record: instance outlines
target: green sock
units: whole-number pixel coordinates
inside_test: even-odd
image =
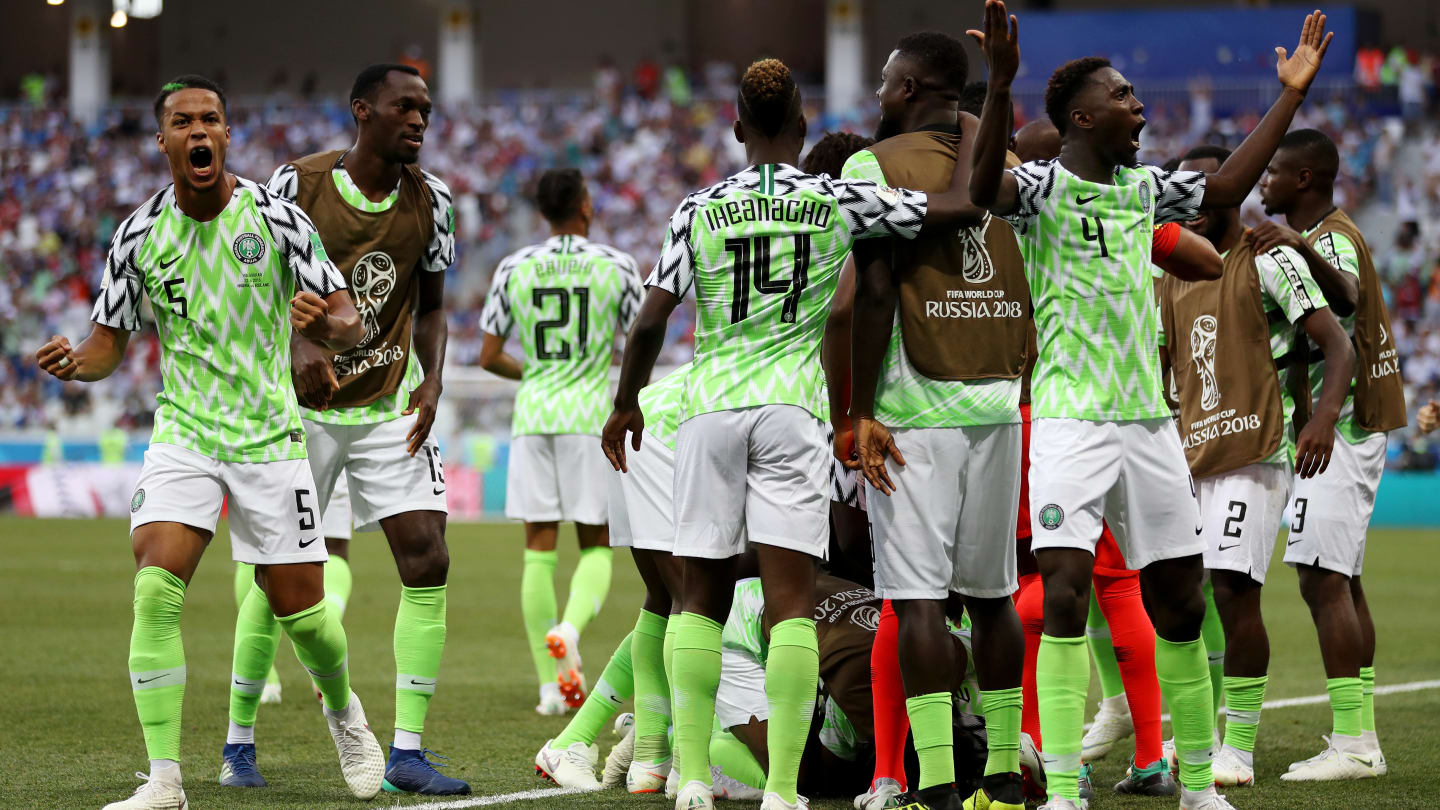
[[[1326,684],[1330,699],[1333,721],[1332,730],[1333,734],[1351,736],[1360,736],[1362,728],[1363,687],[1361,678],[1357,677],[1328,678]]]
[[[711,785],[710,763],[708,753],[714,713],[715,697],[720,677],[722,625],[705,616],[684,611],[671,625],[678,624],[674,644],[672,688],[674,693],[673,708],[676,736],[675,745],[681,766],[681,786],[696,780]]]
[[[237,616],[235,627],[229,707],[230,720],[241,726],[254,726],[257,710],[267,672],[272,671],[281,632],[264,592],[252,579]]]
[[[346,559],[332,554],[325,565],[323,583],[326,598],[336,609],[339,616],[343,618],[352,589],[353,579],[350,565]]]
[[[764,769],[747,746],[728,731],[718,730],[712,733],[709,751],[710,760],[725,775],[757,790],[764,790],[766,785],[766,777]]]
[[[186,678],[185,658],[181,634],[181,615],[187,588],[181,579],[162,568],[147,566],[137,573],[134,580],[133,621],[128,663],[133,695],[146,744],[148,758],[179,761],[182,710]]]
[[[1123,682],[1114,650],[1108,623],[1099,607],[1094,588],[1091,588],[1090,604],[1085,633],[1086,640],[1093,660],[1100,684],[1102,697],[1113,698],[1124,694]]]
[[[1362,696],[1361,727],[1362,731],[1372,732],[1376,731],[1376,726],[1374,712],[1375,671],[1373,666],[1360,668],[1360,677],[1362,684]]]
[[[619,708],[634,695],[634,679],[631,654],[632,634],[627,635],[616,648],[603,671],[599,680],[594,684],[579,710],[566,727],[550,744],[553,749],[562,750],[575,742],[582,742],[587,745],[593,744],[603,727],[617,714]]]
[[[981,691],[981,708],[986,726],[988,750],[984,776],[998,773],[1019,773],[1019,757],[1022,699],[1022,687],[1015,687],[1010,689]]]
[[[770,714],[767,726],[767,744],[769,756],[767,791],[777,793],[784,802],[796,802],[799,769],[814,710],[818,675],[818,647],[815,623],[812,618],[795,618],[782,621],[772,626],[766,668],[765,688]]]
[[[672,703],[673,707],[673,695],[674,673],[673,667],[674,661],[675,640],[680,624],[680,614],[674,613],[668,617],[665,633],[663,649],[663,661],[666,678],[671,687]]]
[[[1216,715],[1210,696],[1205,644],[1200,638],[1187,642],[1171,642],[1156,636],[1156,669],[1163,696],[1170,709],[1179,769],[1179,780],[1188,790],[1201,791],[1213,784],[1211,766],[1214,726]]]
[[[349,704],[350,688],[347,661],[348,648],[346,635],[339,617],[327,601],[323,600],[295,614],[276,618],[291,640],[296,656],[309,673],[316,686],[320,690],[325,707],[332,711],[342,710]]]
[[[554,579],[558,558],[557,551],[525,550],[521,584],[522,613],[538,681],[541,685],[556,681],[556,664],[549,654],[545,639],[546,633],[557,624],[557,606],[554,588]]]
[[[395,728],[418,735],[422,734],[429,703],[435,691],[446,638],[446,585],[414,588],[402,586],[401,597],[394,627],[393,643],[397,674],[395,698]],[[337,617],[341,611],[336,609],[327,588],[327,600]]]
[[[1207,578],[1203,585],[1206,607],[1201,632],[1207,655],[1213,710],[1218,713],[1224,696],[1224,670],[1225,638],[1223,628],[1214,599],[1212,582]]]
[[[562,621],[570,623],[581,635],[590,622],[599,612],[609,592],[612,576],[613,550],[607,546],[581,549],[580,558],[572,575],[569,594]]]
[[[236,563],[233,584],[235,595],[237,610],[241,610],[251,588],[255,583],[255,566],[247,563]],[[278,684],[280,680],[274,664],[274,650],[269,657],[271,662],[264,679],[266,684]],[[240,630],[237,618],[237,639]],[[267,601],[266,610],[269,610]],[[253,719],[253,710],[250,715]]]
[[[918,758],[920,771],[917,788],[923,789],[936,785],[955,782],[953,754],[952,699],[950,692],[939,692],[906,698],[906,709]]]
[[[1226,714],[1224,744],[1246,752],[1253,752],[1265,693],[1269,677],[1238,677],[1228,676],[1224,679]]]
[[[669,758],[669,748],[666,739],[666,730],[670,722],[670,707],[669,688],[664,665],[664,645],[668,632],[668,618],[642,610],[631,635],[631,653],[635,687],[635,761],[650,763],[660,762]]]
[[[1089,684],[1089,673],[1085,639],[1081,637],[1057,637],[1042,635],[1036,665],[1037,695],[1042,737],[1044,742],[1044,759],[1047,782],[1051,798],[1062,797],[1078,804],[1078,780],[1080,768],[1085,705]]]

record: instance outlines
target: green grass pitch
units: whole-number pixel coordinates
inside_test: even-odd
[[[0,521],[0,640],[9,651],[0,664],[0,808],[95,808],[124,797],[137,785],[132,773],[149,769],[126,678],[133,564],[124,522],[4,519]],[[425,734],[427,745],[451,757],[450,773],[469,780],[478,798],[548,787],[532,773],[533,753],[566,722],[533,713],[536,691],[518,609],[522,538],[518,525],[454,525],[449,532],[452,560],[447,651]],[[221,789],[215,782],[225,732],[234,612],[227,532],[222,526],[188,593],[184,622],[188,677],[182,757],[188,795],[193,808],[339,808],[360,806],[346,792],[319,708],[286,642],[278,661],[286,691],[283,705],[262,707],[257,730],[259,765],[272,786],[261,790]],[[1262,721],[1257,759],[1259,786],[1228,792],[1239,810],[1440,807],[1440,771],[1425,770],[1440,754],[1440,689],[1378,697],[1376,715],[1391,774],[1379,781],[1293,786],[1278,781],[1289,762],[1318,752],[1330,720],[1324,704],[1267,710]],[[1440,532],[1376,531],[1370,537],[1365,579],[1379,630],[1378,678],[1381,686],[1440,678]],[[399,583],[383,537],[359,534],[353,547],[354,589],[346,618],[353,683],[383,746],[392,735],[394,670],[391,639]],[[1324,680],[1311,621],[1298,595],[1295,573],[1276,559],[1264,600],[1273,649],[1269,700],[1324,693]],[[617,555],[611,599],[582,641],[590,678],[597,677],[614,645],[633,626],[642,587],[624,551]],[[544,808],[668,808],[663,797],[636,797],[610,792],[586,796],[545,796],[502,805]],[[1120,798],[1107,790],[1123,773],[1126,743],[1097,765],[1098,808],[1174,807],[1174,800]],[[576,556],[573,534],[563,532],[559,588],[561,600]],[[423,800],[382,794],[372,806],[410,805]],[[851,807],[848,800],[815,801],[815,810]]]

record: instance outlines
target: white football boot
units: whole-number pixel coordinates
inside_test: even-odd
[[[1116,743],[1134,734],[1134,723],[1124,694],[1115,697],[1102,699],[1091,725],[1082,738],[1082,759],[1087,762],[1093,762],[1106,756]]]
[[[1314,781],[1335,781],[1374,778],[1379,776],[1375,752],[1364,742],[1363,737],[1334,734],[1328,739],[1328,748],[1316,757],[1293,764],[1288,772],[1281,775],[1281,780],[1289,782]]]
[[[142,785],[136,789],[130,797],[125,800],[106,805],[104,810],[189,810],[188,801],[179,780],[171,781],[162,777],[153,777],[138,772],[134,775],[143,781]]]
[[[338,713],[324,712],[332,738],[336,746],[343,775],[348,787],[356,798],[367,800],[374,798],[380,791],[387,764],[387,759],[370,728],[358,696],[351,692],[348,706]]]
[[[552,748],[552,740],[545,743],[535,757],[535,769],[538,774],[562,787],[576,789],[589,792],[602,790],[601,783],[596,779],[595,772],[599,756],[598,747],[592,744],[588,746],[578,741],[563,749]]]

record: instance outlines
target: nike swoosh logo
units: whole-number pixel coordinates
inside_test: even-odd
[[[432,686],[436,685],[437,681],[431,681],[427,682],[419,681],[413,679],[409,682],[413,685]]]
[[[303,549],[314,543],[319,537],[312,537],[309,541],[299,541],[299,547]]]
[[[1363,758],[1357,755],[1351,754],[1345,755],[1354,761],[1367,767],[1374,767],[1372,759],[1368,758]]]
[[[251,685],[237,679],[233,681],[235,685],[245,687]]]
[[[167,676],[163,675],[153,677],[149,679],[141,679],[137,678],[137,684],[143,684],[151,682],[165,677]]]
[[[167,262],[162,260],[160,263],[160,269],[167,269],[183,258],[183,254],[176,256]]]
[[[1076,205],[1084,205],[1096,199],[1101,195],[1095,194],[1088,197],[1083,197],[1079,195],[1076,196]]]
[[[435,495],[440,495],[445,493],[446,491],[443,487],[438,489],[433,489],[432,494]]]
[[[1303,541],[1303,537],[1299,540],[1287,540],[1287,547]]]
[[[1222,552],[1226,550],[1234,548],[1239,546],[1240,544],[1236,543],[1238,544],[1224,545],[1219,546],[1217,550]]]

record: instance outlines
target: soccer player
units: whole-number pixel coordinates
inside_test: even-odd
[[[297,335],[292,341],[291,358],[321,510],[328,510],[337,481],[344,472],[360,529],[383,529],[402,581],[393,641],[396,666],[396,729],[385,776],[385,790],[440,795],[469,793],[466,782],[441,775],[426,758],[421,738],[429,702],[435,692],[444,645],[447,566],[445,487],[438,446],[430,432],[439,395],[447,328],[443,308],[444,273],[454,258],[453,215],[448,187],[416,164],[431,110],[427,87],[413,67],[379,63],[360,71],[351,89],[350,103],[358,134],[351,148],[309,155],[278,167],[267,186],[273,194],[296,203],[315,222],[330,254],[354,291],[365,334],[355,347],[339,353]],[[255,769],[254,721],[261,681],[273,663],[277,630],[258,590],[253,590],[238,614],[227,741],[222,751],[222,785],[247,786],[264,783]],[[348,594],[348,562],[341,562],[326,580],[340,603]],[[348,542],[331,552],[343,561],[348,555]]]
[[[1280,245],[1261,255],[1247,240],[1238,207],[1205,212],[1185,226],[1206,238],[1224,255],[1227,267],[1219,281],[1184,282],[1168,276],[1160,284],[1161,320],[1180,404],[1182,440],[1198,490],[1205,561],[1225,633],[1224,684],[1227,719],[1224,744],[1211,765],[1216,785],[1250,785],[1254,780],[1253,751],[1267,680],[1269,646],[1261,612],[1261,591],[1294,476],[1307,480],[1324,471],[1330,462],[1336,422],[1354,374],[1354,349],[1314,282],[1300,253]],[[1297,326],[1317,344],[1326,361],[1318,408],[1297,436],[1290,431],[1294,405],[1286,378],[1297,351]],[[1181,171],[1216,172],[1231,154],[1223,147],[1201,146],[1186,153]],[[1251,350],[1260,343],[1269,343],[1270,359]]]
[[[666,319],[692,285],[696,290],[698,317],[695,360],[687,379],[676,446],[676,554],[683,557],[684,591],[676,638],[672,679],[681,774],[677,808],[712,806],[708,748],[720,662],[721,630],[733,596],[733,561],[748,540],[756,544],[772,628],[766,687],[770,705],[768,777],[764,810],[787,810],[807,806],[796,794],[796,776],[816,686],[817,659],[812,600],[816,561],[828,545],[826,405],[818,346],[839,270],[855,239],[887,235],[914,236],[922,227],[955,226],[965,204],[963,188],[933,195],[891,190],[871,183],[808,175],[796,168],[806,129],[798,88],[784,63],[771,59],[753,63],[742,76],[734,134],[745,148],[750,167],[709,188],[689,195],[676,210],[624,355],[619,389],[601,441],[615,469],[626,470],[624,441],[630,432],[638,449],[645,421],[637,399],[664,342]]]
[[[347,482],[342,472],[327,508],[322,513],[321,525],[326,529],[325,542],[329,556],[325,570],[325,596],[342,618],[350,594],[352,578],[348,562],[348,543],[352,536],[352,514]],[[255,566],[245,563],[237,563],[235,567],[234,584],[237,611],[242,609],[255,579]],[[259,697],[259,704],[278,704],[282,702],[283,688],[279,675],[272,660]],[[264,779],[256,772],[244,781],[255,781],[259,787],[264,785]],[[226,779],[222,775],[221,783],[225,785]]]
[[[1387,431],[1405,426],[1406,416],[1398,358],[1380,286],[1365,240],[1349,217],[1333,203],[1333,184],[1340,165],[1335,144],[1318,130],[1298,130],[1285,136],[1261,183],[1261,197],[1268,214],[1284,214],[1289,228],[1271,222],[1250,232],[1255,249],[1262,252],[1280,244],[1298,251],[1355,345],[1356,371],[1353,387],[1340,409],[1330,466],[1312,477],[1295,479],[1289,509],[1292,519],[1284,561],[1298,569],[1302,594],[1317,626],[1333,716],[1329,746],[1319,756],[1294,764],[1281,780],[1302,781],[1364,778],[1383,775],[1387,769],[1376,735],[1373,707],[1375,630],[1361,582],[1366,534],[1384,464]],[[1309,346],[1311,395],[1320,400],[1327,374],[1315,346]]]
[[[521,588],[522,612],[539,683],[539,714],[556,716],[584,703],[585,683],[580,667],[579,637],[604,602],[610,586],[612,561],[607,524],[608,468],[594,439],[602,428],[615,336],[628,329],[639,303],[641,284],[633,257],[587,238],[595,212],[581,173],[573,168],[545,171],[538,184],[537,203],[551,230],[551,238],[507,256],[498,266],[481,317],[481,366],[500,376],[521,381],[514,408],[505,515],[524,521],[526,540]],[[562,622],[558,622],[554,586],[558,522],[574,521],[581,551]],[[505,340],[518,325],[524,362],[504,352]]]
[[[951,590],[960,593],[974,629],[989,752],[981,794],[971,800],[1002,810],[1024,808],[1019,761],[1024,636],[1010,596],[1016,585],[1014,530],[1019,497],[1020,433],[1018,402],[1026,358],[1029,306],[1023,266],[1014,233],[1007,224],[974,207],[959,230],[903,243],[880,239],[857,244],[852,404],[858,458],[869,487],[869,508],[874,530],[877,591],[890,602],[899,620],[898,650],[910,726],[921,766],[915,801],[935,810],[959,810],[962,804],[953,770],[950,675],[932,653],[944,641],[946,600]],[[878,143],[848,160],[844,177],[927,191],[944,189],[959,163],[967,168],[977,120],[957,110],[968,72],[963,43],[943,33],[925,32],[902,37],[880,74]]]
[[[229,139],[223,90],[203,76],[184,75],[164,85],[154,102],[158,147],[167,157],[173,181],[122,222],[112,240],[90,335],[73,348],[66,338],[56,335],[36,352],[39,368],[63,380],[100,381],[120,364],[131,332],[139,330],[142,293],[150,299],[162,345],[162,381],[152,438],[131,504],[131,540],[136,563],[129,676],[151,763],[146,781],[129,799],[109,805],[107,810],[155,810],[187,807],[179,765],[181,712],[186,680],[180,621],[186,590],[228,499],[233,558],[257,566],[257,591],[266,599],[318,687],[347,784],[356,797],[369,800],[379,792],[385,759],[349,686],[346,633],[322,592],[324,549],[300,414],[288,368],[292,328],[334,351],[350,348],[363,336],[363,322],[306,213],[254,183],[224,171]]]
[[[1210,766],[1214,720],[1201,624],[1204,614],[1202,544],[1193,531],[1199,523],[1184,454],[1161,387],[1149,244],[1155,222],[1191,220],[1199,209],[1238,206],[1258,179],[1314,78],[1327,44],[1322,13],[1307,16],[1294,57],[1277,47],[1277,72],[1284,91],[1258,126],[1217,173],[1174,172],[1134,165],[1145,120],[1131,84],[1103,58],[1084,58],[1065,64],[1052,75],[1046,91],[1046,111],[1063,138],[1060,159],[1004,170],[1011,83],[1019,67],[1018,24],[1000,0],[987,0],[983,33],[976,30],[990,70],[990,86],[981,120],[970,187],[975,202],[1015,223],[1025,256],[1040,346],[1034,381],[1030,489],[1036,553],[1045,587],[1045,630],[1036,666],[1050,800],[1046,810],[1077,808],[1084,703],[1089,677],[1084,635],[1095,544],[1106,518],[1130,568],[1139,569],[1156,626],[1156,672],[1174,718],[1183,810],[1226,810],[1231,806],[1215,792]]]
[[[670,628],[679,606],[679,566],[673,555],[673,510],[674,450],[681,400],[689,367],[685,365],[642,390],[639,402],[651,419],[646,426],[644,448],[629,456],[630,475],[621,476],[609,471],[609,524],[613,546],[630,548],[646,588],[645,601],[633,632],[620,643],[593,689],[564,731],[541,748],[534,761],[537,772],[562,786],[595,791],[623,778],[630,793],[653,793],[662,790],[673,766],[667,734],[671,716],[667,660],[675,638]],[[607,759],[604,780],[597,780],[598,751],[593,744],[603,726],[633,694],[636,703],[631,753],[613,751]],[[614,763],[627,756],[623,773]]]

